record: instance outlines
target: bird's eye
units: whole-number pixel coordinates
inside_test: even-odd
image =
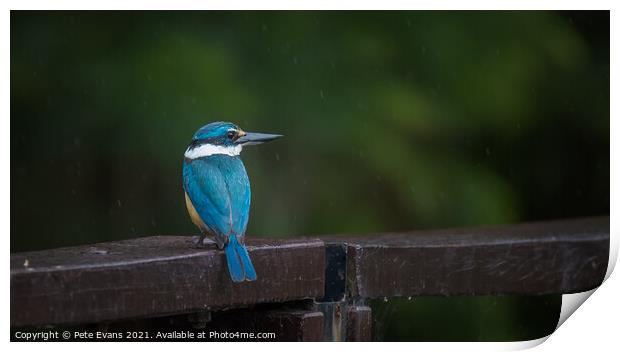
[[[232,140],[236,136],[236,132],[234,131],[229,131],[227,134],[227,138]]]

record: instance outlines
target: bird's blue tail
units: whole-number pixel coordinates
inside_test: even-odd
[[[237,282],[241,282],[245,280],[252,281],[256,280],[257,276],[247,250],[244,245],[240,244],[237,240],[235,235],[230,236],[230,240],[225,249],[229,272],[231,276],[232,281]]]

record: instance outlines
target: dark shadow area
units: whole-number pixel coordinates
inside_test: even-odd
[[[373,312],[373,318],[375,338],[381,341],[520,341],[536,339],[549,335],[555,330],[559,317],[561,305],[561,295],[545,295],[541,296],[474,296],[452,297],[417,297],[409,299],[372,300],[371,305]],[[507,320],[507,315],[513,319]]]

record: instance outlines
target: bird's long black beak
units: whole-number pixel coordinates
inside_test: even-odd
[[[283,135],[274,134],[270,134],[250,132],[243,132],[246,133],[235,141],[236,144],[249,145],[261,144],[270,141],[280,138]]]

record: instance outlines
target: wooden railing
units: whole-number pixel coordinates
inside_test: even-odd
[[[564,294],[589,290],[600,285],[606,273],[609,251],[609,217],[570,220],[475,228],[347,237],[339,236],[285,240],[248,239],[247,244],[259,277],[258,281],[235,284],[229,280],[224,254],[217,249],[194,249],[188,237],[160,236],[33,252],[11,254],[11,315],[12,339],[16,339],[14,331],[37,331],[43,328],[82,331],[118,332],[135,331],[146,332],[150,340],[192,339],[203,340],[228,340],[231,336],[197,334],[201,332],[273,332],[265,340],[311,341],[315,340],[356,341],[372,339],[372,312],[365,302],[371,298],[396,297],[511,294],[518,295]],[[180,331],[191,332],[196,335],[159,338],[155,331],[176,334]],[[232,335],[233,339],[255,339],[248,335]],[[129,338],[140,340],[145,336],[136,335]]]

